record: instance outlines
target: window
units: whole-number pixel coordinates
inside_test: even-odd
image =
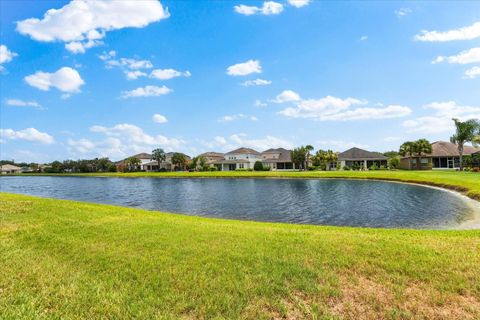
[[[242,163],[243,164],[239,164],[239,168],[242,169],[244,168],[244,164]]]

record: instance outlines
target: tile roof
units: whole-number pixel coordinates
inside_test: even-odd
[[[259,155],[260,153],[250,148],[246,148],[242,147],[226,153],[227,154],[252,154]]]
[[[358,148],[354,147],[343,152],[338,155],[338,159],[341,161],[350,160],[387,160],[388,158],[382,154],[377,152],[372,152]]]

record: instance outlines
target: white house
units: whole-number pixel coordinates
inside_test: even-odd
[[[22,168],[21,168],[17,166],[8,164],[3,164],[5,165],[0,165],[0,170],[1,174],[17,174],[22,172]]]
[[[172,158],[175,153],[176,152],[169,152],[165,154],[166,158],[164,162],[163,160],[160,165],[160,170],[171,171],[175,169],[172,163]],[[157,171],[159,170],[158,163],[156,160],[151,160],[151,155],[149,159],[147,162],[142,162],[141,169],[147,171],[147,172],[152,171]],[[188,163],[192,159],[187,155],[184,154],[185,157]]]
[[[229,152],[224,155],[224,159],[215,161],[213,164],[221,171],[233,171],[239,169],[253,169],[256,161],[263,161],[260,153],[252,149],[248,148],[239,148]]]

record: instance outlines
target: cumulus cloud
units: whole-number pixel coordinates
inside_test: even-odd
[[[253,6],[249,6],[241,4],[241,5],[234,6],[234,11],[240,14],[249,16],[250,15],[260,14],[263,15],[274,15],[279,14],[282,12],[284,8],[282,4],[274,1],[264,1],[262,7]]]
[[[459,64],[465,64],[476,63],[480,62],[480,47],[478,48],[474,48],[460,52],[459,54],[451,56],[439,56],[431,63],[438,63],[445,62]]]
[[[295,106],[286,108],[278,113],[284,116],[294,118],[305,118],[322,121],[357,120],[384,119],[395,118],[406,116],[412,112],[410,108],[405,106],[393,105],[378,107],[362,107],[368,103],[367,101],[349,97],[345,99],[331,96],[327,96],[319,99],[312,99],[302,100],[304,99],[290,100],[295,102]],[[277,101],[280,99],[277,95]]]
[[[53,42],[55,41],[66,42],[65,48],[73,53],[83,53],[87,49],[100,44],[108,31],[121,29],[129,27],[138,28],[143,28],[149,24],[169,17],[168,10],[162,6],[159,1],[98,1],[74,0],[59,9],[51,9],[47,11],[41,19],[35,18],[31,18],[17,22],[17,31],[24,35],[28,35],[35,40],[45,42]]]
[[[153,70],[148,74],[145,69],[150,69],[154,67],[152,62],[148,60],[142,59],[124,58],[116,59],[116,51],[111,51],[109,52],[105,52],[98,57],[105,62],[105,66],[109,69],[114,68],[119,68],[124,71],[127,79],[132,80],[136,79],[140,77],[148,77],[160,80],[166,80],[171,79],[177,77],[190,77],[191,73],[188,71],[179,71],[171,68],[165,69],[157,69]]]
[[[470,119],[480,119],[480,107],[466,106],[462,106],[453,101],[449,101],[445,102],[434,102],[425,106],[424,109],[431,111],[433,115],[420,117],[402,122],[402,126],[406,128],[408,133],[414,133],[433,134],[454,132],[455,128],[452,118],[457,118],[463,121]]]
[[[42,107],[38,102],[31,100],[33,101],[26,101],[19,99],[7,99],[5,102],[6,105],[20,107],[31,107],[39,109],[43,108]]]
[[[188,71],[183,72],[175,70],[176,69],[156,69],[151,72],[150,77],[153,78],[161,80],[168,80],[177,77],[182,77],[180,76],[186,77],[190,77],[191,73]]]
[[[5,70],[5,69],[2,65],[2,64],[10,62],[16,55],[17,57],[17,53],[10,51],[4,44],[0,45],[0,72],[6,71]]]
[[[39,142],[43,144],[50,144],[54,143],[54,138],[50,135],[48,133],[42,132],[34,128],[27,128],[22,130],[16,131],[12,129],[0,129],[0,138],[3,140],[24,140],[34,142]]]
[[[243,76],[248,75],[254,73],[260,73],[262,72],[262,68],[259,60],[248,60],[248,61],[241,63],[235,64],[227,68],[227,74],[233,76]]]
[[[396,13],[397,17],[402,17],[407,15],[411,13],[412,11],[411,9],[407,8],[401,8],[397,10],[395,10],[395,15]]]
[[[161,135],[151,135],[144,132],[142,128],[131,124],[118,124],[112,127],[108,127],[97,125],[91,127],[90,131],[104,136],[102,139],[94,140],[82,138],[77,140],[71,139],[68,140],[69,151],[73,154],[85,157],[87,156],[92,157],[100,156],[121,159],[136,153],[145,152],[149,152],[152,148],[160,146],[167,151],[178,151],[185,146],[186,142],[182,139],[175,138],[171,138]]]
[[[465,71],[465,78],[467,78],[472,79],[480,76],[480,67],[476,66],[472,68]]]
[[[80,92],[80,87],[85,83],[76,70],[69,67],[64,67],[53,73],[39,71],[34,74],[25,77],[25,80],[29,85],[44,91],[48,91],[52,87],[66,93],[76,93]]]
[[[147,85],[147,86],[138,88],[130,91],[124,91],[122,94],[122,98],[129,98],[142,97],[159,96],[168,94],[172,92],[173,90],[165,86],[158,87],[160,86]]]
[[[250,86],[262,86],[271,84],[272,82],[269,80],[262,79],[258,78],[259,79],[252,80],[248,80],[242,83],[242,85],[247,87]]]
[[[469,26],[451,30],[445,31],[431,31],[423,30],[418,34],[413,38],[418,41],[433,42],[441,42],[461,40],[470,40],[475,39],[480,37],[480,21],[476,22]]]
[[[368,36],[364,36],[366,35],[362,36],[358,39],[361,41],[364,41],[368,40]]]
[[[237,120],[246,119],[253,121],[257,121],[259,119],[256,117],[247,115],[240,113],[239,114],[229,115],[224,116],[217,121],[220,122],[229,122]]]
[[[152,120],[157,123],[164,123],[168,122],[167,118],[163,115],[159,114],[155,114],[152,116]]]
[[[265,103],[260,100],[255,100],[254,105],[256,107],[266,107],[267,105],[267,103]]]
[[[291,90],[285,90],[278,95],[277,95],[275,99],[270,101],[277,103],[282,103],[296,101],[302,100],[301,99],[299,95],[299,94]]]
[[[308,5],[311,1],[312,0],[288,0],[288,3],[293,6],[297,8],[303,7]]]
[[[7,63],[11,61],[17,55],[16,53],[9,50],[4,44],[0,45],[0,65],[4,63]]]

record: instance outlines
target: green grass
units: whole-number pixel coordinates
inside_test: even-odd
[[[120,173],[102,173],[80,174],[57,174],[60,176],[95,176],[118,177],[136,177],[169,178],[186,178],[190,177],[203,178],[309,178],[344,178],[367,179],[379,179],[421,183],[443,187],[463,192],[470,197],[475,199],[480,200],[480,173],[449,171],[412,171],[400,170],[398,171],[333,171],[329,172],[323,171],[289,172],[268,171],[264,172],[233,171],[209,172],[166,172],[162,173],[150,172]]]
[[[232,221],[194,217],[110,206],[40,198],[0,193],[0,319],[80,318],[125,319],[240,319],[472,319],[480,319],[480,230],[458,231],[423,231],[325,227]],[[460,177],[467,177],[464,183],[478,189],[478,176],[443,173],[410,173],[408,178],[440,177],[442,182],[456,183]],[[393,173],[374,173],[380,177]],[[314,173],[308,175],[327,176],[332,175]]]

